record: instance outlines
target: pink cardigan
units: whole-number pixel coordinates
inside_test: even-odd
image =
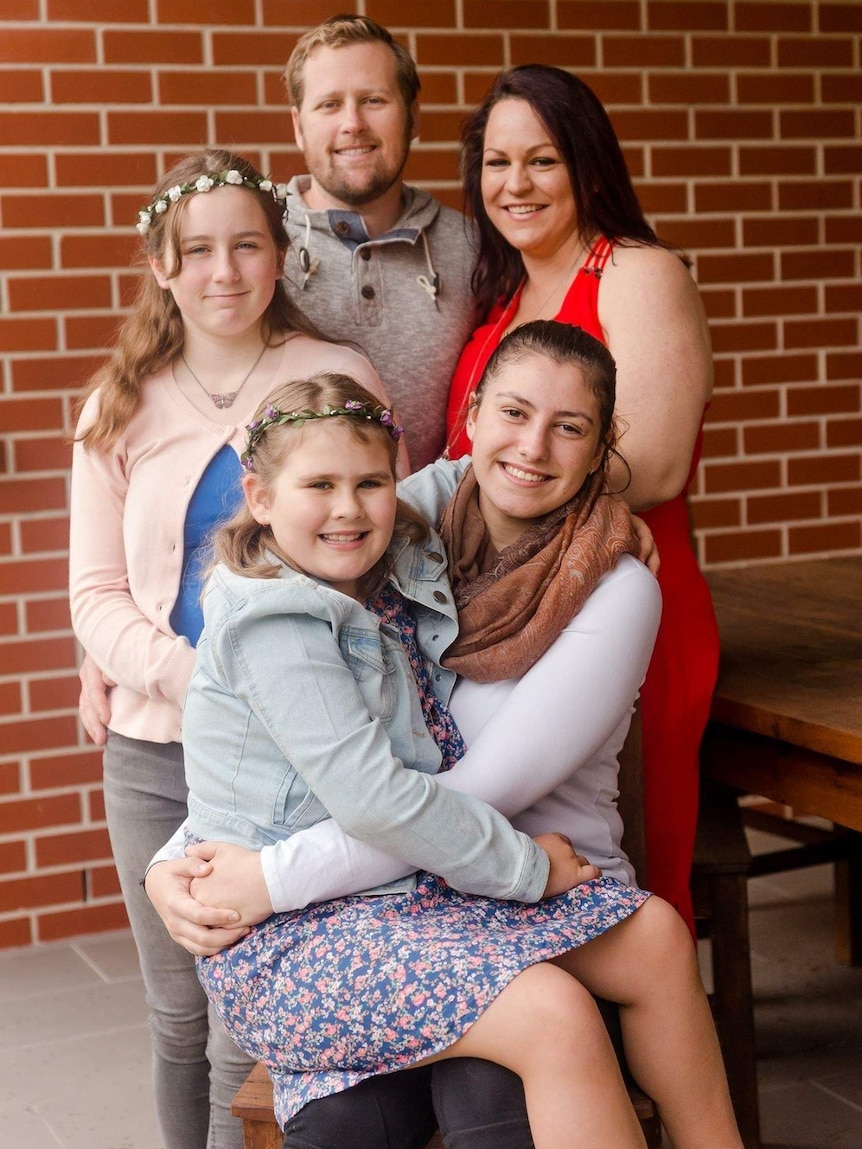
[[[168,368],[145,380],[140,405],[117,443],[105,454],[86,449],[77,441],[74,446],[71,495],[70,592],[73,629],[83,646],[117,686],[110,692],[111,730],[126,736],[161,743],[181,740],[181,709],[196,655],[186,638],[172,632],[170,617],[178,591],[183,557],[183,531],[188,504],[205,469],[216,453],[228,442],[239,454],[245,446],[245,426],[260,403],[279,383],[326,369],[349,374],[388,403],[381,382],[368,360],[352,349],[297,335],[287,340],[278,372],[243,391],[235,405],[236,425],[214,424],[186,399]],[[79,422],[78,435],[95,419],[98,408],[97,392],[86,403]]]

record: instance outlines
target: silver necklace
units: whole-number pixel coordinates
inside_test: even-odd
[[[194,380],[209,398],[217,409],[226,409],[232,406],[239,392],[255,370],[262,358],[268,344],[264,343],[252,366],[234,391],[223,393],[211,393],[198,378],[188,362],[183,351],[181,351],[181,357],[185,366]]]
[[[540,305],[531,315],[529,322],[536,320],[551,301],[565,282],[573,278],[577,265],[585,251],[583,245],[579,245],[574,259],[571,265],[566,268],[562,277],[555,282],[550,292]],[[516,326],[520,326],[529,321],[521,320],[518,324],[513,325],[514,316],[503,333],[503,337],[509,334]]]

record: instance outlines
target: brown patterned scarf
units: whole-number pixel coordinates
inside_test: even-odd
[[[445,509],[440,529],[449,557],[449,572],[459,616],[459,636],[444,658],[444,665],[480,683],[522,676],[543,654],[585,602],[601,577],[615,566],[622,553],[639,553],[628,507],[620,497],[607,492],[603,473],[595,473],[573,499],[525,530],[517,542],[495,555],[478,504],[479,489],[472,466],[466,473]]]

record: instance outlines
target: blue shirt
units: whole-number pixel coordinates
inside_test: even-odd
[[[176,634],[185,636],[193,647],[197,645],[203,625],[201,598],[203,578],[210,556],[210,540],[214,531],[234,513],[242,501],[241,479],[242,468],[235,451],[225,444],[208,464],[189,503],[184,526],[184,550],[180,586],[170,618],[171,626]]]

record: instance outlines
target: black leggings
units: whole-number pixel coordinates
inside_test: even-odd
[[[309,1103],[286,1125],[284,1149],[423,1149],[438,1124],[447,1149],[533,1149],[520,1077],[489,1061],[463,1058],[442,1061],[430,1066],[369,1078],[350,1089]]]

